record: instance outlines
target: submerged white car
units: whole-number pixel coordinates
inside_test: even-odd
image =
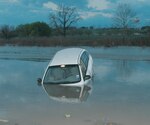
[[[83,91],[85,85],[91,84],[92,79],[93,75],[93,60],[91,56],[85,49],[77,48],[68,48],[59,51],[56,53],[48,65],[46,69],[42,79],[38,79],[38,84],[42,85],[45,91],[49,94],[49,90],[51,90],[49,87],[52,85],[54,85],[78,87]],[[59,91],[58,89],[57,91]],[[81,97],[81,94],[80,95]]]

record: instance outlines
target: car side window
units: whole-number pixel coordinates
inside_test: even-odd
[[[81,59],[80,63],[83,76],[84,78],[86,74],[86,67]]]
[[[89,58],[89,54],[85,51],[85,53],[84,51],[81,57],[81,59],[86,67],[87,70]]]
[[[87,52],[86,51],[84,52],[83,53],[81,56],[80,62],[81,66],[81,71],[82,69],[83,78],[86,74],[86,73],[88,66],[89,56]]]

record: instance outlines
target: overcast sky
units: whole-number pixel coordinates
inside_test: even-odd
[[[0,25],[4,25],[4,24],[16,26],[20,24],[30,23],[32,22],[39,21],[43,21],[47,23],[49,23],[48,16],[50,12],[55,12],[58,6],[58,5],[63,4],[68,6],[72,6],[77,8],[78,12],[82,18],[82,20],[75,25],[78,26],[87,26],[104,27],[108,27],[112,26],[112,19],[115,8],[116,7],[118,3],[129,3],[134,10],[137,14],[137,16],[140,20],[140,26],[146,25],[150,25],[150,0],[0,0]]]

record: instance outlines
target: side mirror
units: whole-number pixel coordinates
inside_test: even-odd
[[[84,80],[88,80],[92,78],[91,77],[90,75],[86,75],[84,78]]]
[[[42,85],[42,80],[43,79],[39,78],[37,80],[37,85],[40,86]]]

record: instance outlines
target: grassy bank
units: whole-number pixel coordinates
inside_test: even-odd
[[[78,35],[74,36],[69,36],[65,37],[65,38],[61,36],[43,37],[19,37],[8,39],[0,39],[0,44],[1,46],[5,45],[22,46],[94,46],[104,46],[108,47],[115,46],[150,46],[150,36],[138,35],[127,36],[111,35],[91,36],[93,35],[89,36],[85,35],[86,36],[81,35],[82,36]]]

